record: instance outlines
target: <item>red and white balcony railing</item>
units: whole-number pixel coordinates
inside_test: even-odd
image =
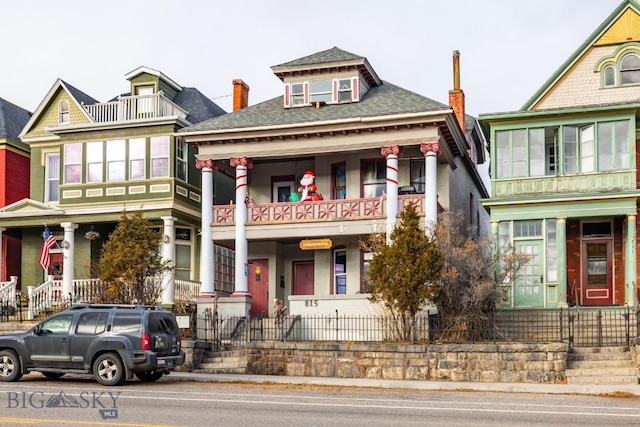
[[[303,202],[255,203],[249,203],[248,208],[247,224],[272,224],[298,222],[319,222],[337,220],[350,220],[384,218],[386,214],[387,197],[376,197],[374,198],[346,199]],[[235,213],[236,205],[215,205],[213,209],[213,226],[226,226],[235,224]],[[398,197],[400,212],[410,203],[416,204],[416,209],[419,214],[424,214],[424,195],[402,195]]]

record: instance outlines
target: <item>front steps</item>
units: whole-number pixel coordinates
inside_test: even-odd
[[[197,369],[194,369],[194,372],[199,373],[222,374],[246,374],[247,370],[247,359],[246,350],[242,349],[236,349],[238,350],[217,351],[206,351],[202,361]]]
[[[574,384],[591,385],[606,384],[610,385],[619,384],[638,384],[638,371],[633,356],[628,347],[617,346],[619,347],[575,347],[569,350],[567,361],[567,367],[566,372],[567,384]]]

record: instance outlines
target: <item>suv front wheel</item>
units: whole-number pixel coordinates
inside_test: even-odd
[[[22,377],[20,361],[16,353],[10,350],[4,350],[0,352],[0,381],[6,382],[17,381]]]
[[[125,375],[123,363],[117,354],[111,353],[105,353],[98,356],[95,360],[93,366],[93,373],[98,383],[107,386],[113,386],[122,384],[125,379]]]

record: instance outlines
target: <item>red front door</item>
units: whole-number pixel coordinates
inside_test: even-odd
[[[609,305],[613,304],[612,257],[612,245],[611,240],[593,240],[583,241],[582,250],[582,301],[583,305]]]
[[[314,295],[314,261],[299,261],[293,263],[293,278],[292,295]]]
[[[64,257],[62,253],[58,252],[50,252],[50,265],[48,270],[47,275],[51,275],[54,276],[54,280],[62,280],[63,273],[63,269]]]
[[[267,317],[269,313],[268,299],[269,287],[269,263],[267,259],[262,259],[258,260],[249,260],[248,281],[248,290],[252,297],[252,302],[250,310],[250,315]]]

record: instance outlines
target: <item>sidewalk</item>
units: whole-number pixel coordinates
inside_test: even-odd
[[[234,383],[293,384],[372,388],[386,388],[441,391],[471,391],[519,393],[560,394],[640,396],[640,385],[627,384],[615,385],[579,385],[557,384],[517,383],[467,382],[390,380],[378,379],[281,376],[236,374],[215,374],[179,372],[174,372],[165,378],[172,380]]]

